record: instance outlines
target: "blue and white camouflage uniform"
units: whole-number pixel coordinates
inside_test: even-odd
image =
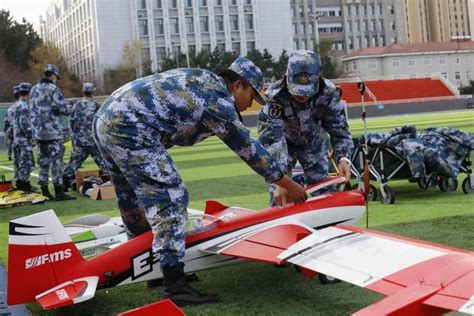
[[[107,171],[104,159],[102,157],[94,141],[92,131],[92,126],[95,114],[99,108],[99,104],[91,98],[85,98],[80,100],[74,104],[70,122],[73,135],[73,151],[69,161],[64,171],[64,176],[70,178],[74,178],[74,172],[79,168],[90,154],[101,170]]]
[[[138,79],[118,89],[107,99],[98,112],[94,123],[95,133],[94,137],[107,164],[115,188],[122,217],[130,237],[138,235],[151,227],[154,233],[153,250],[160,255],[160,266],[176,264],[184,255],[185,245],[185,225],[187,217],[188,193],[176,167],[167,150],[174,145],[189,146],[199,142],[212,135],[217,135],[231,149],[268,182],[276,182],[285,175],[277,163],[259,142],[250,137],[250,132],[241,122],[234,104],[235,100],[224,79],[209,71],[198,69],[177,69]],[[246,58],[241,58],[234,62],[233,67],[239,66],[244,78],[259,76],[259,86],[250,80],[252,86],[258,91],[263,83],[263,78],[259,69]]]
[[[340,95],[333,83],[319,76],[319,58],[311,51],[298,50],[290,55],[286,77],[269,86],[266,92],[267,100],[259,115],[258,126],[259,140],[280,163],[289,175],[298,160],[304,171],[305,185],[311,185],[327,177],[329,166],[327,152],[328,148],[327,139],[329,134],[336,162],[342,157],[350,157],[353,147],[353,143],[344,112],[344,106],[340,99]],[[292,99],[291,95],[310,97],[303,105]],[[273,197],[275,186],[271,184],[270,189],[271,203],[274,204]]]
[[[6,114],[4,118],[4,129],[5,141],[7,148],[7,155],[9,160],[12,160],[13,155],[14,177],[15,182],[18,178],[18,174],[19,154],[18,150],[13,145],[13,113],[18,101],[17,99],[7,110]],[[20,92],[20,86],[13,86],[13,95],[17,98]]]
[[[33,130],[30,115],[30,108],[27,102],[21,99],[17,102],[12,114],[13,132],[13,145],[18,152],[19,159],[18,160],[18,180],[23,181],[29,181],[30,175],[34,167],[33,146],[34,142],[33,135]],[[30,91],[32,85],[28,83],[20,83],[20,91]]]
[[[63,168],[62,154],[64,153],[63,134],[63,124],[61,121],[61,115],[69,115],[71,110],[58,87],[49,78],[43,78],[31,89],[30,103],[32,118],[32,123],[34,130],[34,137],[38,144],[39,151],[38,155],[39,173],[39,184],[42,186],[48,186],[48,179],[49,169],[51,169],[54,185],[62,186]]]

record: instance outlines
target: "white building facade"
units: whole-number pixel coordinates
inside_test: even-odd
[[[400,78],[425,76],[429,77],[434,73],[440,73],[457,87],[469,85],[469,81],[474,79],[474,42],[470,41],[463,42],[449,42],[433,43],[411,44],[396,44],[383,48],[373,48],[363,49],[343,57],[344,71],[348,74],[366,79],[372,77],[390,76],[396,79]]]
[[[120,63],[123,45],[139,40],[142,48],[142,58],[151,60],[152,71],[159,70],[161,61],[166,55],[178,52],[187,53],[198,52],[203,49],[212,51],[216,47],[222,51],[232,51],[243,55],[255,48],[261,50],[266,49],[274,56],[279,56],[284,49],[288,51],[292,49],[292,37],[290,5],[289,1],[255,0],[54,0],[47,10],[45,18],[40,22],[44,39],[57,45],[62,51],[72,71],[79,75],[82,80],[101,80],[104,69],[115,67]]]

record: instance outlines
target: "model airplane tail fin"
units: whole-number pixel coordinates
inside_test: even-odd
[[[64,277],[68,277],[68,271],[73,271],[75,265],[84,261],[82,257],[53,210],[49,210],[10,221],[9,232],[8,265],[8,292],[7,303],[11,305],[34,301],[36,295],[55,287],[64,282]]]

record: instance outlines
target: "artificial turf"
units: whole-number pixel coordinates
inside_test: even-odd
[[[316,279],[307,280],[291,267],[279,268],[274,266],[256,263],[248,263],[198,273],[201,281],[192,285],[200,290],[219,294],[223,302],[217,304],[183,308],[187,315],[347,315],[381,298],[378,294],[343,283],[321,286]],[[456,192],[444,193],[437,188],[421,191],[416,184],[402,180],[389,183],[397,195],[396,204],[383,206],[379,201],[370,202],[369,207],[370,228],[429,241],[446,244],[450,246],[474,250],[474,197],[463,193],[460,188]],[[213,137],[193,147],[177,147],[169,150],[190,192],[190,207],[204,209],[205,199],[216,199],[228,205],[236,205],[252,209],[259,209],[267,206],[268,198],[264,181],[247,166],[217,138]],[[95,299],[52,312],[45,312],[36,304],[30,304],[29,308],[34,315],[52,314],[65,315],[111,315],[158,300],[161,294],[161,288],[147,289],[143,283],[97,291]],[[0,261],[7,263],[8,220],[47,209],[54,209],[62,221],[93,213],[101,213],[117,217],[118,213],[115,201],[97,201],[78,196],[76,201],[51,202],[44,205],[22,206],[0,210]],[[430,126],[450,126],[474,133],[474,111],[455,111],[417,115],[396,116],[368,119],[369,131],[386,131],[401,125],[415,125],[420,129]],[[357,136],[362,134],[362,123],[358,120],[350,120],[349,124],[352,134]],[[0,152],[0,166],[12,167],[5,154]],[[96,169],[90,157],[83,169]],[[459,184],[466,177],[463,173],[459,178]],[[6,177],[11,178],[11,172],[5,170]]]

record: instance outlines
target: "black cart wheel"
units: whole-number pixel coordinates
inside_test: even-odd
[[[452,192],[456,191],[458,187],[458,183],[457,179],[453,178],[442,178],[439,180],[439,184],[438,184],[441,191],[446,192]]]
[[[472,183],[469,176],[463,180],[462,185],[462,189],[465,194],[472,194],[474,191],[474,183]]]
[[[367,195],[367,200],[370,201],[375,201],[377,198],[377,190],[374,185],[370,184],[369,187],[369,191]]]
[[[318,278],[321,284],[332,284],[339,283],[340,281],[339,279],[320,273],[318,273]]]
[[[395,194],[394,190],[387,186],[383,187],[381,187],[381,190],[384,190],[385,194],[385,198],[381,193],[380,200],[383,205],[384,204],[394,204],[395,200]]]
[[[418,185],[422,190],[426,190],[430,188],[433,188],[436,184],[436,179],[432,177],[427,177],[429,178],[423,177],[418,180]]]

